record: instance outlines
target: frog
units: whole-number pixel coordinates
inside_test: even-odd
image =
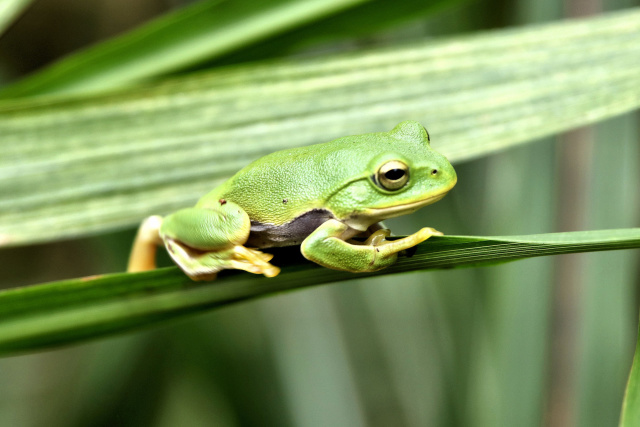
[[[175,263],[194,281],[213,280],[223,269],[237,269],[270,277],[277,276],[281,269],[270,263],[274,255],[262,249],[298,245],[304,258],[328,268],[355,273],[378,271],[395,263],[399,254],[434,236],[443,235],[432,227],[425,227],[406,237],[392,239],[390,230],[382,224],[383,220],[412,213],[443,198],[457,183],[457,173],[445,156],[432,149],[430,135],[418,121],[406,120],[388,131],[342,137],[328,142],[276,151],[249,164],[222,184],[205,195],[192,207],[182,209],[164,217],[154,214],[143,221],[136,235],[127,271],[134,272],[156,269],[156,247],[164,246]]]

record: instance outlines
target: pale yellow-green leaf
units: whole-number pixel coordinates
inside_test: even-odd
[[[635,109],[640,103],[640,11],[630,10],[584,20],[490,33],[443,41],[429,40],[415,44],[322,58],[232,67],[119,94],[75,100],[46,99],[0,103],[0,242],[13,245],[61,239],[131,226],[150,213],[164,213],[188,205],[250,161],[274,150],[324,141],[350,134],[387,130],[403,119],[418,119],[430,129],[434,148],[446,154],[454,163],[467,160]]]
[[[33,0],[0,0],[0,38],[5,30],[13,21]]]

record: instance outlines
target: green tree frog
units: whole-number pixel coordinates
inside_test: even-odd
[[[239,269],[269,277],[276,276],[280,270],[269,262],[274,255],[258,251],[263,248],[300,245],[304,257],[325,267],[352,272],[367,272],[382,269],[394,263],[398,253],[440,233],[432,228],[424,228],[407,237],[391,241],[385,239],[391,234],[379,221],[413,212],[444,197],[457,182],[456,172],[446,158],[431,148],[429,135],[424,127],[415,121],[404,121],[390,131],[345,137],[326,143],[278,151],[261,158],[245,167],[224,183],[200,199],[194,207],[183,209],[165,217],[151,216],[142,223],[134,244],[129,264],[129,271],[143,271],[155,268],[155,247],[163,244],[172,258],[191,279],[198,280],[212,280],[221,269]],[[354,237],[364,238],[358,242]]]

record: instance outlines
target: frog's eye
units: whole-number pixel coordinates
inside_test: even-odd
[[[387,190],[397,190],[403,187],[408,182],[409,176],[409,167],[401,161],[394,160],[386,163],[381,166],[377,173],[377,181],[381,187]]]

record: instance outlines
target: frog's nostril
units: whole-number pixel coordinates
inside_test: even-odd
[[[431,171],[431,175],[435,175],[434,176],[438,174],[439,171],[436,169],[434,169]]]

